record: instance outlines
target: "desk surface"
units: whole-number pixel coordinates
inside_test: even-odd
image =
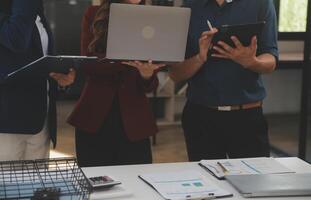
[[[230,184],[225,181],[220,181],[215,178],[206,171],[200,167],[197,163],[170,163],[168,164],[137,165],[125,166],[101,167],[87,168],[83,168],[83,170],[88,177],[94,176],[107,175],[111,176],[116,179],[122,182],[122,187],[131,192],[132,194],[128,196],[112,198],[118,200],[162,200],[163,198],[154,190],[149,186],[142,181],[136,176],[146,173],[159,172],[173,172],[185,170],[196,170],[205,175],[208,179],[224,189],[233,193],[235,195],[231,198],[225,198],[231,200],[235,200],[244,199]],[[311,165],[297,158],[277,158],[277,160],[285,166],[299,173],[311,173]],[[259,199],[268,200],[310,200],[311,197],[284,197],[280,198],[261,198]],[[92,200],[99,199],[108,199],[105,192],[101,192],[96,194],[92,194],[91,198]],[[112,195],[109,199],[111,199]]]

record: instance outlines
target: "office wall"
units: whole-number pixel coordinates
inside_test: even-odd
[[[81,23],[82,17],[86,8],[91,2],[91,0],[44,0],[45,12],[48,20],[53,33],[56,52],[56,54],[76,55],[80,55],[80,43]]]
[[[263,80],[267,90],[267,97],[264,104],[264,109],[265,113],[299,113],[300,111],[301,100],[302,84],[302,69],[280,69],[269,75],[263,75]],[[287,60],[303,60],[304,45],[304,41],[282,41],[278,43],[280,52],[280,58]],[[278,68],[282,68],[281,64]]]
[[[278,70],[271,74],[267,75],[263,75],[263,79],[265,86],[267,90],[267,97],[264,102],[264,112],[268,114],[289,113],[299,113],[300,109],[301,97],[302,75],[302,70],[296,70],[290,69],[288,70]]]

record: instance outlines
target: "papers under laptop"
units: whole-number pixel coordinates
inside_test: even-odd
[[[157,191],[164,199],[171,200],[201,199],[210,199],[224,197],[228,197],[232,196],[232,194],[220,188],[212,182],[208,180],[202,175],[196,171],[188,170],[190,171],[184,171],[168,173],[160,173],[144,174],[139,176],[139,177]]]
[[[236,159],[213,160],[204,160],[200,161],[199,165],[206,169],[213,175],[219,179],[223,179],[226,175],[239,175],[262,174],[278,174],[291,173],[295,173],[295,172],[287,168],[273,158],[261,157],[263,158],[258,158]]]
[[[311,196],[311,174],[272,174],[260,175],[244,175],[238,176],[232,175],[226,176],[227,181],[233,185],[240,193],[244,197],[268,197],[291,196]]]

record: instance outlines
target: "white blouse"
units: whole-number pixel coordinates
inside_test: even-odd
[[[42,47],[43,55],[47,55],[48,53],[49,39],[48,34],[42,22],[41,23],[41,19],[40,16],[37,16],[36,23],[36,25],[40,35],[41,43]]]

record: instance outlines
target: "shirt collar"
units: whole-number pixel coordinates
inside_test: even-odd
[[[225,0],[225,4],[230,3],[236,1],[234,0]],[[214,0],[205,0],[205,5],[211,2],[212,1],[216,1]]]

